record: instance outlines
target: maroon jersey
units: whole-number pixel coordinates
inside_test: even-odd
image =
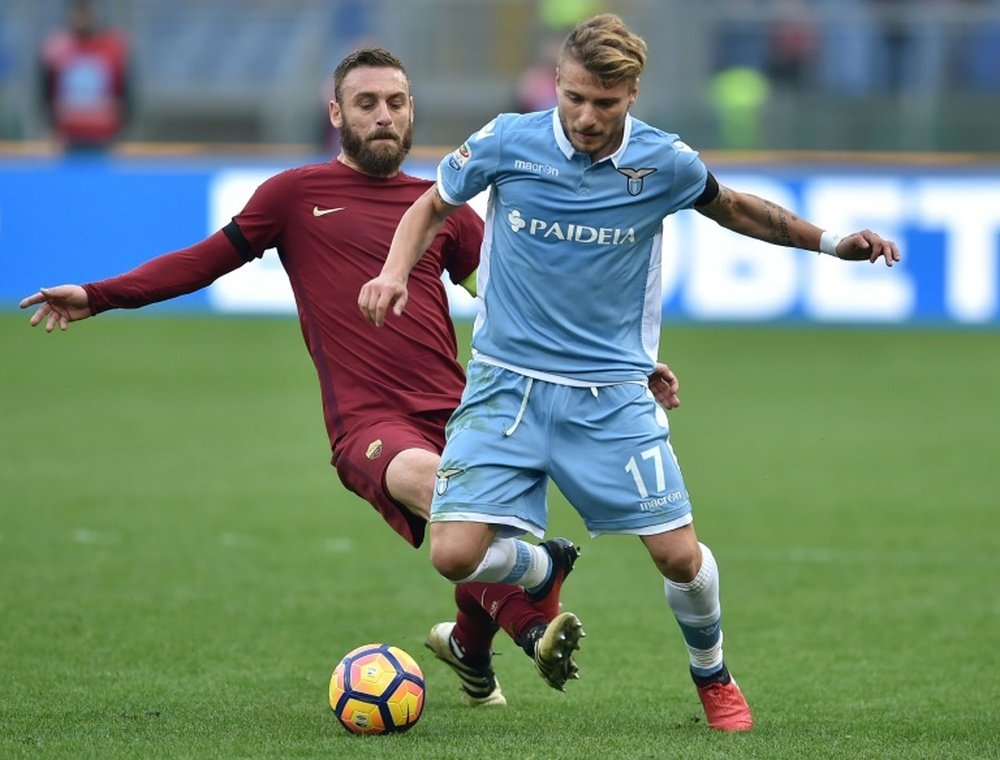
[[[483,232],[482,221],[468,206],[448,217],[440,233],[409,276],[407,309],[400,318],[391,314],[382,328],[374,328],[363,316],[356,302],[362,285],[380,273],[395,229],[403,213],[433,183],[401,173],[391,178],[372,178],[335,161],[288,170],[265,181],[225,229],[193,247],[161,256],[124,275],[85,285],[94,313],[117,307],[136,307],[198,289],[275,246],[292,285],[305,341],[318,373],[331,449],[353,426],[389,415],[451,412],[459,404],[465,377],[456,357],[457,345],[441,275],[446,270],[453,282],[461,282],[477,268]]]

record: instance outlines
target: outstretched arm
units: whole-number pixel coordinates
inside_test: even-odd
[[[57,324],[62,331],[66,331],[70,322],[82,320],[93,315],[87,293],[82,286],[72,284],[68,284],[49,288],[43,288],[38,292],[21,300],[18,306],[23,309],[37,304],[41,304],[30,319],[31,327],[36,326],[46,320],[45,331],[51,333]]]
[[[823,230],[775,203],[751,194],[735,191],[720,184],[718,193],[713,200],[695,208],[699,213],[736,232],[774,244],[822,252],[846,260],[858,261],[867,260],[873,263],[883,258],[888,267],[901,259],[897,244],[867,229],[844,236]]]
[[[241,266],[244,262],[223,231],[219,231],[205,240],[190,247],[159,256],[121,275],[83,285],[64,285],[52,288],[44,288],[19,302],[22,309],[42,303],[31,319],[31,325],[35,326],[47,318],[46,329],[50,333],[57,323],[64,332],[69,322],[81,320],[112,308],[138,308],[197,290],[210,284],[219,277]]]
[[[366,283],[359,292],[358,305],[365,317],[375,325],[381,327],[384,323],[386,314],[390,307],[397,316],[402,314],[408,297],[406,285],[410,272],[433,241],[447,217],[459,207],[450,205],[443,200],[435,185],[418,198],[404,214],[395,231],[387,258],[380,275]]]

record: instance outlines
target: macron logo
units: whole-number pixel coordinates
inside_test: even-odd
[[[514,161],[514,168],[518,170],[551,176],[559,176],[559,169],[550,165],[533,162],[518,159]]]

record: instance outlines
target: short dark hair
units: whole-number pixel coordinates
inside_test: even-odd
[[[408,89],[410,85],[410,80],[403,63],[386,49],[379,47],[358,49],[343,59],[336,68],[333,75],[334,83],[334,96],[338,103],[341,99],[341,91],[344,79],[351,70],[361,67],[390,68],[399,70],[406,79]]]

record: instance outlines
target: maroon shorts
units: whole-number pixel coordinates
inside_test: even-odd
[[[395,456],[405,449],[421,449],[440,454],[444,444],[444,430],[451,413],[441,413],[403,416],[379,420],[367,425],[357,426],[337,442],[332,462],[344,486],[367,501],[377,510],[393,529],[415,547],[419,547],[424,540],[426,523],[424,519],[412,513],[389,495],[385,480],[386,469]]]

